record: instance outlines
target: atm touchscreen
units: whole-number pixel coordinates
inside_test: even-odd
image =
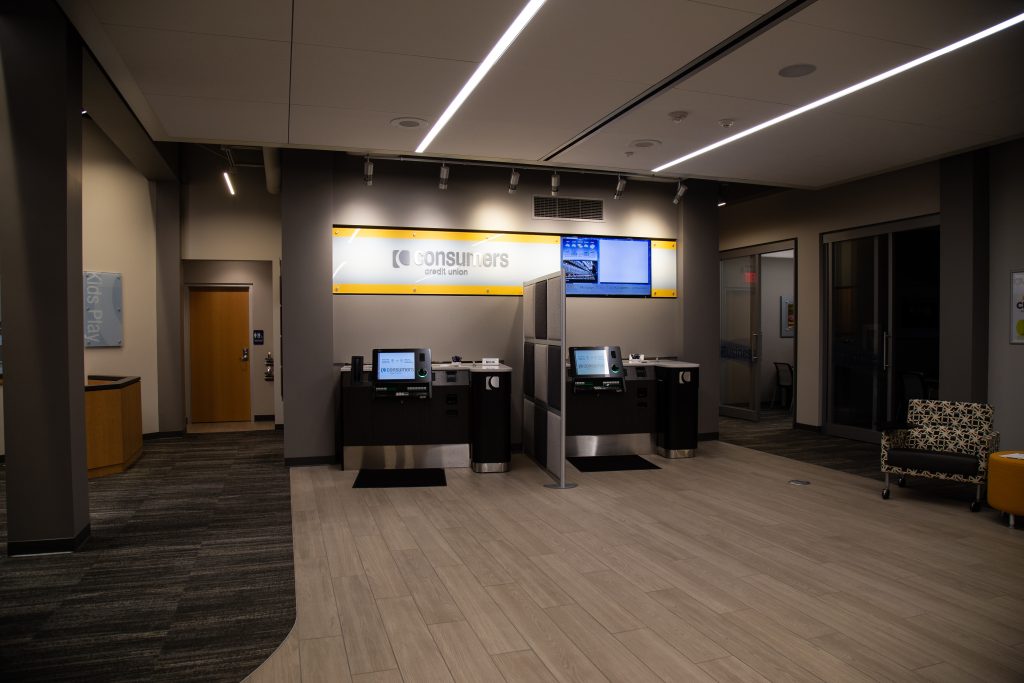
[[[374,395],[382,397],[429,396],[431,392],[431,351],[427,348],[407,348],[403,349],[373,349],[372,377],[374,388]]]
[[[415,380],[415,351],[382,351],[378,354],[375,380],[380,381]]]

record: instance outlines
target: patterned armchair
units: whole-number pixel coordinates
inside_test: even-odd
[[[883,500],[890,497],[890,474],[897,474],[899,487],[905,485],[906,476],[919,476],[977,485],[976,498],[971,504],[972,512],[980,509],[982,487],[986,481],[988,454],[999,449],[999,434],[993,430],[993,408],[987,404],[915,399],[911,399],[907,413],[908,428],[884,431],[881,443],[881,470],[885,475],[885,488],[882,493]]]

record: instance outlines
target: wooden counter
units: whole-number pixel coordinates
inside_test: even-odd
[[[132,465],[142,453],[141,383],[139,377],[88,376],[88,382],[85,388],[85,422],[88,474],[92,478],[122,472]]]

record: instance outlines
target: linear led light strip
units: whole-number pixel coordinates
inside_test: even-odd
[[[494,65],[544,4],[547,0],[531,0],[525,7],[493,47],[421,142],[415,151],[419,153],[424,152]]]
[[[981,40],[1020,23],[1024,20],[1024,12],[989,28],[868,79],[793,110],[690,153],[653,169],[652,172],[657,173],[790,119],[910,70],[944,55]]]

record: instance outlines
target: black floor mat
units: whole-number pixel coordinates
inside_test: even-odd
[[[583,457],[572,457],[566,458],[578,471],[585,472],[616,471],[651,469],[660,469],[660,467],[637,455],[618,455]]]
[[[360,469],[352,488],[377,488],[446,486],[446,478],[444,469],[438,468],[426,468],[424,469],[392,469],[388,470]]]

